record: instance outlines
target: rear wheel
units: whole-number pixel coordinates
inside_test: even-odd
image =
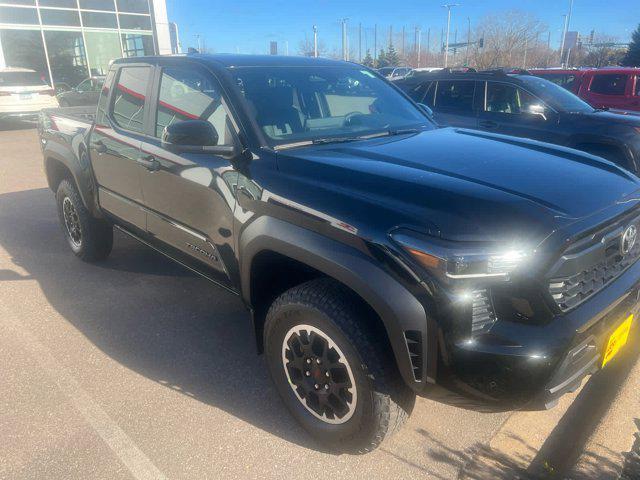
[[[83,260],[88,262],[101,260],[107,257],[111,251],[113,243],[113,230],[110,224],[103,220],[94,218],[85,207],[75,186],[71,181],[64,179],[59,184],[56,195],[59,216],[64,235],[74,254]]]
[[[264,330],[265,351],[271,375],[285,404],[301,425],[317,439],[345,451],[364,453],[375,449],[382,441],[400,428],[414,407],[415,396],[402,381],[386,341],[373,325],[360,301],[343,286],[329,279],[317,279],[290,289],[277,299],[268,312]]]

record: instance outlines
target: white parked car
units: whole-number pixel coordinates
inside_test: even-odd
[[[421,68],[416,68],[412,69],[412,71],[407,74],[405,78],[409,78],[422,73],[427,73],[439,71],[443,70],[443,68],[441,67],[419,67]]]
[[[37,72],[28,69],[7,67],[9,68],[0,68],[0,120],[11,119],[36,120],[40,110],[44,108],[53,108],[58,107],[58,101],[52,87],[46,83]]]
[[[378,72],[389,80],[393,80],[391,81],[402,79],[413,70],[409,67],[384,67],[379,69],[378,68]]]

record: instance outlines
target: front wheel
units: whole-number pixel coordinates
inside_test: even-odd
[[[59,217],[63,232],[68,243],[74,254],[84,261],[90,262],[102,260],[108,256],[111,251],[113,243],[113,227],[105,221],[93,217],[84,205],[74,184],[66,179],[60,182],[56,194]]]
[[[279,393],[290,411],[308,432],[317,439],[345,451],[364,453],[375,449],[382,441],[400,428],[414,407],[415,396],[402,381],[383,333],[375,328],[374,320],[366,315],[368,311],[356,297],[343,286],[329,279],[317,279],[290,289],[277,299],[268,312],[264,330],[265,350],[270,372]]]

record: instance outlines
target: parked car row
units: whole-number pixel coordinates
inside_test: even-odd
[[[561,396],[578,388],[585,378],[615,361],[637,319],[640,290],[640,179],[624,168],[579,150],[523,138],[530,136],[591,151],[595,146],[619,154],[618,163],[636,171],[638,133],[634,117],[598,112],[558,85],[530,75],[437,72],[407,80],[403,87],[421,106],[374,71],[351,63],[301,57],[221,55],[190,55],[120,59],[111,65],[96,107],[47,109],[40,114],[39,131],[47,180],[55,196],[63,234],[72,252],[83,261],[99,261],[111,254],[114,227],[159,251],[242,299],[252,316],[247,323],[278,392],[291,414],[315,437],[345,451],[370,452],[405,422],[418,395],[430,395],[439,384],[480,409],[551,408]],[[469,128],[438,128],[429,111],[440,121]],[[227,372],[234,383],[248,372]]]
[[[605,158],[635,173],[640,175],[640,113],[623,112],[619,113],[593,107],[557,84],[525,72],[508,74],[501,70],[491,72],[457,73],[445,71],[415,77],[396,82],[398,86],[407,92],[416,102],[424,104],[432,110],[436,121],[441,125],[468,128],[533,139],[585,151]]]

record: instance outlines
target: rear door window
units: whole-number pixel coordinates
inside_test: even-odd
[[[635,77],[635,96],[640,96],[640,75],[639,75]]]
[[[470,80],[452,80],[450,81],[438,81],[435,96],[435,109],[440,110],[444,110],[460,112],[472,112],[476,81]]]
[[[487,88],[486,111],[493,112],[511,114],[518,114],[530,111],[531,105],[537,105],[542,104],[542,102],[523,90],[512,85],[495,82],[488,82]]]
[[[576,82],[577,78],[575,74],[546,74],[542,75],[537,75],[556,84],[568,90],[572,90]]]
[[[417,102],[422,103],[433,82],[425,82],[413,87],[409,91],[409,96]]]
[[[593,77],[589,91],[593,93],[608,95],[624,95],[625,93],[627,79],[627,75],[623,74],[597,74]]]
[[[144,131],[144,111],[147,87],[151,80],[151,67],[123,67],[120,70],[113,95],[112,94],[111,116],[114,122],[119,126],[123,128],[134,132],[141,133]]]

